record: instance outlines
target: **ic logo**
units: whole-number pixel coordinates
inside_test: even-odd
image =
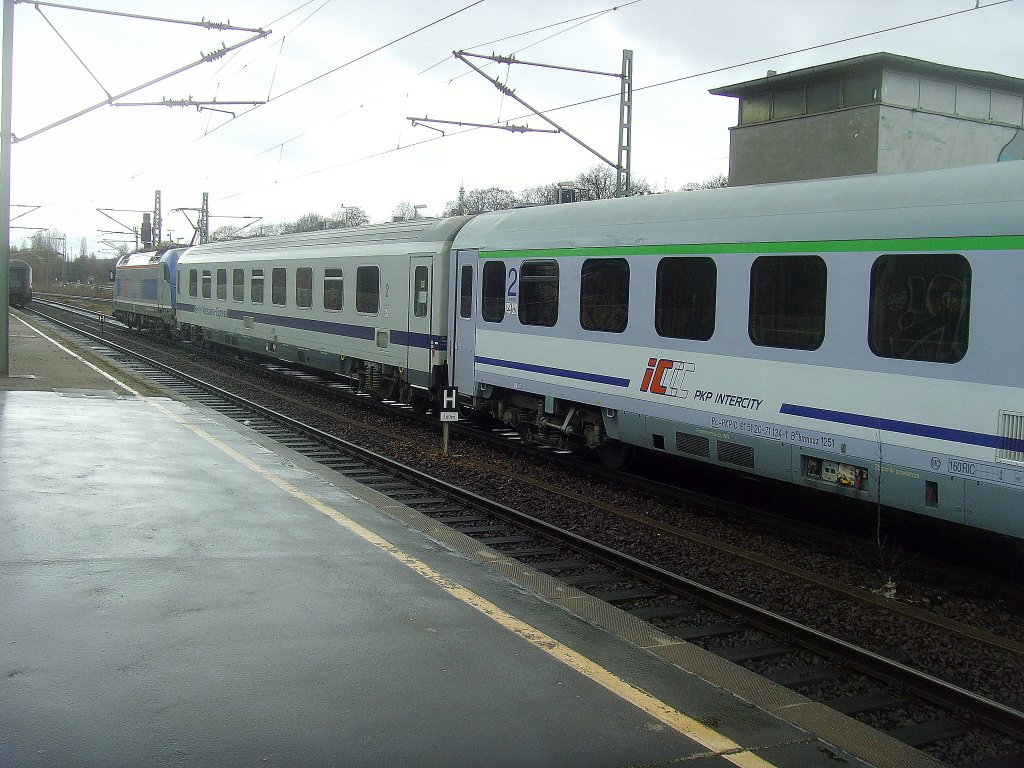
[[[641,392],[649,392],[655,394],[683,398],[688,398],[688,390],[681,389],[686,373],[694,371],[695,367],[693,363],[668,359],[662,359],[650,358],[640,388]]]

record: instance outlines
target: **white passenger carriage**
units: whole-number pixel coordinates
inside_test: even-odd
[[[147,251],[123,256],[116,262],[113,303],[113,313],[116,318],[130,327],[167,331],[175,326],[175,296],[176,264],[184,248]]]
[[[217,343],[355,378],[362,389],[407,402],[429,403],[434,389],[446,380],[446,345],[447,283],[450,242],[465,218],[427,220],[211,243],[189,249],[178,262],[178,321],[183,333],[201,343]]]
[[[454,308],[449,337],[451,379],[470,406],[490,412],[530,438],[555,444],[583,440],[613,462],[624,457],[627,446],[641,446],[1024,538],[1024,333],[1024,163],[1013,162],[924,173],[847,178],[683,193],[507,211],[475,217],[456,236],[449,287]]]

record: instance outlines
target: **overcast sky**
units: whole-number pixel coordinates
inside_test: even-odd
[[[67,235],[70,256],[78,256],[82,236],[102,255],[99,230],[118,228],[96,208],[150,210],[155,189],[162,192],[165,236],[190,239],[189,223],[172,208],[198,208],[204,191],[210,193],[211,228],[245,222],[225,216],[259,216],[273,224],[313,212],[328,216],[345,205],[361,207],[376,221],[388,220],[398,202],[424,206],[424,215],[438,215],[460,188],[499,186],[513,191],[570,178],[601,161],[564,136],[443,127],[446,134],[409,124],[409,115],[479,123],[509,120],[539,128],[549,127],[452,56],[453,49],[512,55],[527,60],[618,73],[624,48],[634,51],[633,171],[661,191],[726,172],[730,129],[736,122],[736,100],[708,95],[709,89],[763,76],[880,51],[1024,78],[1019,38],[1024,30],[1024,3],[965,0],[717,0],[620,0],[562,0],[173,0],[61,0],[65,4],[196,21],[207,19],[273,31],[267,38],[120,100],[130,103],[171,99],[268,101],[262,106],[223,107],[237,116],[189,107],[104,107],[13,145],[12,204],[42,206],[13,224],[58,230]],[[244,41],[250,33],[220,31],[21,4],[15,7],[13,132],[20,137],[197,60],[203,54]],[[485,70],[543,111],[611,94],[610,98],[549,114],[607,158],[615,160],[618,125],[618,79],[496,63]],[[881,30],[967,9],[959,15],[877,34]],[[131,226],[141,222],[141,213],[113,214]],[[16,228],[11,243],[18,244],[32,232]]]

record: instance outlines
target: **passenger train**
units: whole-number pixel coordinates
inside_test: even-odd
[[[32,300],[32,268],[27,262],[17,259],[10,259],[8,270],[9,281],[8,285],[9,299],[9,305],[23,307]]]
[[[223,345],[348,376],[368,391],[428,408],[444,386],[456,386],[465,412],[491,415],[537,443],[589,446],[609,465],[621,464],[637,448],[671,454],[1024,539],[1024,300],[1024,162],[1008,163],[907,174],[860,176],[525,208],[469,216],[204,244],[184,251],[128,255],[117,266],[116,311],[135,325],[161,324],[195,343]]]

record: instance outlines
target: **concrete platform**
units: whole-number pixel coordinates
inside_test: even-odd
[[[64,351],[37,333],[29,319],[25,337],[12,346],[12,377],[0,380],[0,654],[0,766],[274,765],[439,766],[790,766],[937,765],[918,753],[861,727],[502,556],[205,409],[166,398],[136,396],[140,385],[96,364],[83,349]]]

